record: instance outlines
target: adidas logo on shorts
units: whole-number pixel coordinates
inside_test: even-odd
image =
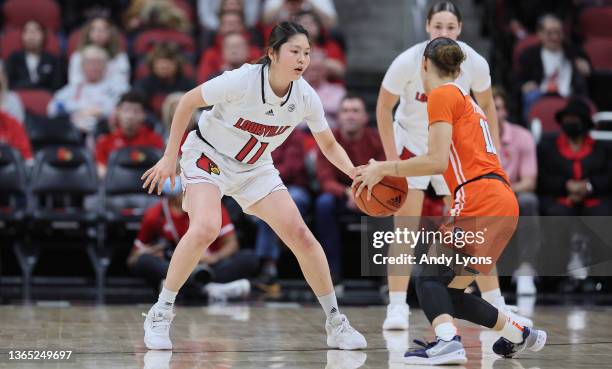
[[[265,113],[266,115],[270,116],[274,116],[274,113],[272,109],[271,109]]]

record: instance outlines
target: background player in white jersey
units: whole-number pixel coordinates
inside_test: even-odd
[[[165,179],[170,177],[174,181],[179,144],[194,109],[204,106],[215,105],[201,116],[197,130],[190,133],[182,148],[183,153],[180,162],[185,195],[183,206],[190,216],[189,230],[180,241],[172,257],[164,286],[157,302],[148,312],[144,325],[146,346],[150,349],[172,349],[168,331],[173,317],[173,304],[177,293],[195,267],[202,254],[219,233],[221,212],[220,201],[223,195],[232,196],[246,212],[257,216],[269,224],[296,256],[307,281],[317,296],[326,314],[327,345],[342,349],[361,349],[366,347],[365,338],[350,325],[346,317],[339,312],[326,258],[322,248],[305,224],[273,165],[270,153],[285,140],[298,123],[306,120],[318,145],[328,160],[353,179],[355,174],[355,169],[345,151],[336,141],[326,122],[320,99],[309,84],[300,77],[309,64],[310,45],[307,32],[298,24],[283,21],[272,30],[265,58],[257,65],[245,65],[209,81],[185,94],[180,100],[173,119],[170,136],[163,158],[143,175],[145,182],[143,187],[160,192]]]
[[[377,122],[387,160],[397,160],[425,154],[427,150],[428,138],[427,113],[427,99],[420,74],[423,53],[428,41],[413,46],[396,57],[388,69],[381,85],[376,110]],[[487,61],[467,44],[458,42],[467,58],[461,66],[461,73],[455,82],[467,91],[472,91],[487,117],[496,147],[499,147],[498,121],[491,89],[491,79]],[[445,195],[445,202],[449,207],[451,201],[449,189],[441,175],[413,177],[408,178],[409,191],[406,202],[402,209],[396,213],[396,226],[411,229],[418,229],[425,191],[430,183],[438,195]],[[383,329],[407,329],[409,310],[406,300],[407,290],[409,282],[409,270],[403,270],[398,266],[390,266],[388,271],[389,303]],[[431,40],[440,37],[447,37],[456,41],[461,32],[462,25],[460,11],[452,2],[444,1],[432,6],[428,11],[426,28]],[[509,312],[500,290],[497,275],[476,277],[477,283],[483,298],[504,312]],[[524,325],[532,326],[532,322],[528,319],[512,315]],[[400,103],[393,118],[393,110],[399,99]],[[390,253],[395,252],[392,246]]]

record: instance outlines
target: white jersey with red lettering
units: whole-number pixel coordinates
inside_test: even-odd
[[[328,128],[321,102],[313,88],[302,78],[292,83],[285,97],[276,96],[270,86],[268,78],[268,66],[244,64],[241,68],[227,72],[201,85],[202,96],[205,102],[214,106],[211,110],[203,113],[199,121],[198,126],[204,139],[219,152],[240,162],[252,165],[271,162],[271,152],[277,147],[282,144],[296,126],[305,120],[312,132],[319,132]]]
[[[217,187],[221,196],[226,195],[233,197],[247,214],[252,205],[275,191],[286,189],[272,161],[271,152],[285,141],[294,128],[302,121],[306,121],[312,132],[321,132],[328,128],[320,99],[312,87],[302,78],[292,83],[285,97],[279,97],[274,94],[269,84],[267,66],[245,64],[239,69],[225,73],[203,84],[201,88],[202,96],[205,102],[214,106],[211,110],[203,113],[198,123],[198,130],[191,132],[182,147],[182,155],[180,160],[182,181],[184,188],[190,184],[201,183],[210,183]],[[184,207],[191,206],[184,201]]]
[[[427,97],[422,82],[420,73],[424,51],[429,41],[426,41],[413,46],[396,57],[388,69],[383,80],[382,85],[385,89],[394,94],[400,96],[400,103],[395,115],[395,121],[404,128],[418,135],[427,137],[428,126],[427,105]],[[466,57],[461,66],[461,73],[455,82],[466,91],[482,92],[490,87],[491,83],[490,71],[487,61],[472,48],[463,42],[457,41]]]
[[[415,45],[397,56],[389,67],[382,82],[382,86],[391,93],[400,96],[400,103],[396,111],[394,119],[394,134],[398,155],[404,159],[414,156],[422,155],[427,152],[428,140],[428,127],[427,98],[422,82],[420,73],[422,66],[423,54],[429,40]],[[461,73],[455,82],[466,91],[482,92],[492,86],[488,62],[472,48],[463,42],[457,41],[466,57],[461,66]],[[450,194],[442,175],[434,176],[410,177],[408,183],[410,188],[423,190],[427,189],[430,181],[438,195],[446,195]]]

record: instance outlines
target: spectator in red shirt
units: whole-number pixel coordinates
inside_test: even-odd
[[[319,151],[316,166],[317,178],[321,187],[321,193],[316,200],[315,211],[315,230],[328,258],[334,284],[338,283],[341,277],[341,252],[339,213],[354,212],[356,215],[359,211],[354,203],[351,191],[351,179],[337,169]],[[338,117],[339,128],[333,131],[337,140],[344,149],[355,166],[367,164],[369,159],[384,160],[384,152],[377,130],[367,127],[368,119],[365,102],[361,97],[349,94],[342,100]]]
[[[233,32],[223,36],[222,47],[220,52],[215,48],[211,48],[204,52],[198,71],[198,81],[204,82],[219,75],[225,71],[229,71],[241,67],[243,64],[255,59],[261,54],[258,48],[254,48],[250,47],[247,40],[242,33]]]
[[[116,114],[118,127],[111,133],[100,136],[96,144],[95,153],[99,176],[102,177],[106,174],[106,166],[110,155],[113,151],[124,147],[133,146],[148,146],[160,149],[164,149],[164,143],[162,137],[157,134],[144,124],[145,116],[145,104],[142,95],[134,91],[130,91],[122,95],[116,109]]]
[[[308,32],[310,37],[313,42],[313,48],[323,50],[326,56],[325,63],[327,69],[328,75],[330,79],[341,80],[343,79],[346,71],[346,59],[344,53],[338,43],[330,37],[324,28],[319,16],[315,13],[311,11],[302,11],[296,15],[296,22],[302,25]]]
[[[337,14],[333,0],[266,0],[263,4],[262,19],[263,23],[267,25],[273,25],[285,21],[291,20],[301,11],[313,11],[323,20],[326,27],[331,28],[337,26]]]
[[[244,62],[257,59],[262,55],[262,51],[255,39],[252,33],[248,31],[244,23],[242,13],[234,11],[225,11],[220,16],[221,23],[218,31],[215,35],[210,47],[209,47],[202,52],[199,62],[198,79],[200,83],[207,81],[211,77],[222,71],[222,66],[226,61],[227,55],[225,49],[233,45],[227,45],[226,40],[227,37],[234,34],[240,34],[243,38],[243,42],[246,42],[247,52],[243,62],[239,64],[234,60],[234,68],[241,66]],[[236,38],[232,38],[234,46],[238,42]]]
[[[307,188],[307,175],[305,165],[304,132],[299,129],[295,129],[283,144],[271,153],[275,166],[280,173],[281,178],[291,196],[303,217],[309,211],[311,198]],[[274,232],[264,221],[257,219],[258,228],[255,246],[255,252],[262,262],[262,273],[259,279],[265,285],[273,285],[277,275],[277,264],[280,254],[280,246],[278,238]]]
[[[223,10],[219,16],[219,27],[216,33],[212,37],[210,44],[214,47],[220,48],[223,37],[228,34],[236,32],[241,33],[244,35],[250,45],[255,46],[262,46],[262,41],[257,33],[250,30],[245,23],[244,17],[244,13],[236,10]]]
[[[0,144],[5,144],[18,150],[22,156],[26,160],[26,164],[31,164],[33,155],[31,145],[28,137],[22,124],[5,112],[0,111]]]
[[[171,186],[169,178],[164,185],[162,201],[147,210],[143,217],[140,229],[131,252],[127,260],[128,266],[135,275],[143,277],[153,286],[157,289],[166,275],[172,253],[180,239],[187,231],[189,224],[188,214],[182,209],[182,193],[180,179],[177,175],[175,186]],[[251,277],[258,268],[258,262],[252,251],[246,249],[240,250],[233,224],[226,209],[221,206],[222,216],[220,233],[218,237],[201,256],[198,266],[191,275],[187,283],[196,291],[202,292],[202,288],[210,294],[222,289],[226,292],[236,292],[225,297],[235,297],[248,293],[250,286],[247,281],[241,281],[241,287],[247,282],[247,288],[239,288],[239,291],[228,291],[220,285]],[[236,287],[236,282],[231,285]]]

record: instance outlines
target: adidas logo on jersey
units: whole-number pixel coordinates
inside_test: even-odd
[[[401,204],[402,198],[401,194],[388,200],[388,204],[396,208],[399,208]]]
[[[274,116],[274,113],[272,109],[271,109],[265,113],[266,115],[270,116]]]

